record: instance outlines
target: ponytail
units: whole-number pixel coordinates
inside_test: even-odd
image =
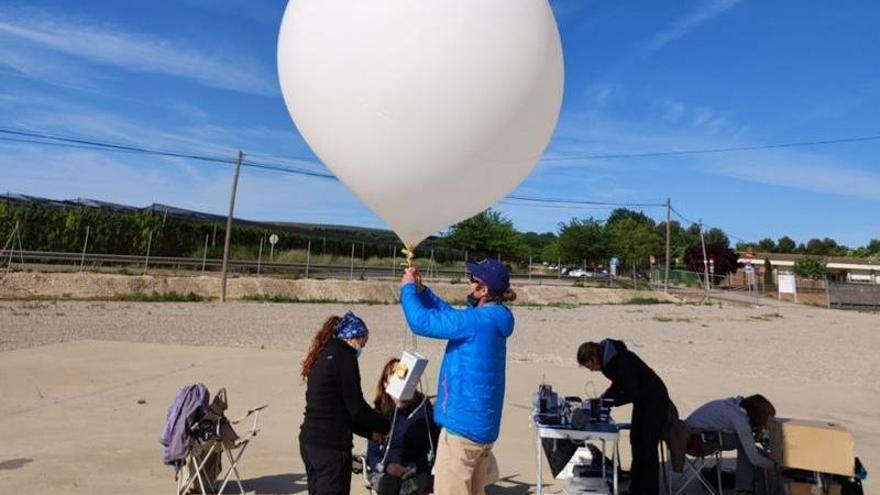
[[[323,351],[334,336],[336,327],[341,320],[339,316],[332,316],[325,321],[321,328],[314,337],[308,352],[302,362],[301,367],[301,378],[306,381],[314,365],[317,361],[319,354]]]

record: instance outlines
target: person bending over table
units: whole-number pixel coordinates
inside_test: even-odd
[[[611,386],[602,394],[602,398],[612,400],[612,407],[633,404],[630,439],[632,454],[630,493],[634,495],[655,495],[659,493],[659,464],[658,445],[668,418],[670,409],[670,401],[666,387],[658,375],[634,353],[630,351],[621,340],[606,339],[599,342],[586,342],[581,344],[577,352],[577,360],[580,365],[594,372],[599,371],[611,381]]]

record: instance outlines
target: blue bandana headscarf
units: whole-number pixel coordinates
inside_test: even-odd
[[[349,310],[341,319],[335,328],[335,338],[342,340],[353,339],[367,336],[370,333],[364,321]]]

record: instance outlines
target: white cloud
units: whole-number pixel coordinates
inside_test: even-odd
[[[702,6],[689,12],[676,20],[664,30],[656,34],[642,46],[642,50],[646,55],[658,51],[673,41],[684,36],[688,33],[702,24],[722,14],[742,1],[743,0],[710,0]]]
[[[118,27],[89,20],[53,17],[45,13],[15,16],[6,15],[0,16],[0,38],[6,47],[3,60],[20,72],[40,80],[50,72],[52,76],[63,71],[51,69],[53,60],[27,60],[22,57],[36,49],[49,50],[55,53],[77,58],[92,64],[112,66],[135,72],[145,72],[185,78],[206,86],[259,95],[277,95],[278,91],[273,72],[252,58],[223,51],[209,51],[149,35],[127,31]]]
[[[823,194],[831,194],[880,202],[880,173],[859,169],[819,155],[787,151],[769,151],[759,153],[755,156],[740,154],[724,159],[713,159],[714,164],[700,168],[705,172],[748,181],[803,190]]]
[[[871,171],[863,164],[849,162],[825,155],[819,147],[810,150],[782,149],[769,149],[744,152],[679,156],[671,159],[660,157],[640,161],[631,159],[574,160],[560,160],[567,155],[612,154],[622,152],[630,154],[761,145],[770,143],[745,139],[745,127],[731,122],[714,109],[704,107],[695,109],[689,126],[672,126],[661,117],[654,119],[624,120],[589,114],[569,115],[560,122],[553,154],[547,154],[539,166],[541,173],[535,176],[559,177],[559,173],[566,173],[568,182],[575,181],[577,176],[595,175],[597,170],[620,170],[625,166],[668,170],[671,166],[684,170],[829,195],[880,201],[880,173]]]
[[[686,109],[685,105],[678,101],[667,99],[663,99],[656,102],[660,108],[663,120],[670,123],[677,123],[682,117]]]

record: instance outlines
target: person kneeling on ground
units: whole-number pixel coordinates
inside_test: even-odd
[[[362,393],[358,359],[369,338],[369,331],[364,321],[349,310],[342,318],[335,316],[329,318],[315,336],[308,352],[302,363],[301,376],[307,383],[305,413],[299,436],[300,452],[305,466],[309,495],[346,495],[350,493],[352,466],[353,433],[366,438],[380,439],[389,432],[390,424],[386,418],[372,409],[364,399]]]
[[[453,308],[423,285],[417,270],[408,267],[401,282],[401,303],[408,325],[415,334],[447,341],[439,378],[435,421],[444,428],[438,441],[434,493],[440,495],[484,495],[492,463],[492,448],[499,434],[504,399],[506,362],[506,343],[514,329],[514,314],[502,303],[515,299],[515,293],[510,289],[508,268],[497,260],[486,260],[480,263],[466,262],[467,269],[470,274],[468,289],[468,307],[464,309]]]
[[[625,344],[620,340],[605,339],[598,343],[588,342],[582,343],[577,352],[577,360],[580,366],[586,367],[591,371],[601,371],[611,382],[611,386],[603,393],[602,398],[610,399],[614,407],[633,403],[630,438],[632,457],[630,493],[634,495],[656,495],[659,491],[659,463],[658,446],[672,408],[667,389],[659,376],[634,353],[628,350]]]
[[[701,406],[684,420],[688,427],[699,430],[722,431],[718,444],[704,445],[704,449],[709,448],[728,450],[737,449],[736,477],[735,488],[738,493],[751,493],[755,491],[755,468],[772,469],[775,463],[759,451],[755,444],[763,439],[770,419],[775,417],[775,407],[762,395],[754,395],[744,398],[740,396],[711,401]]]
[[[390,379],[396,373],[399,359],[393,358],[386,363],[376,386],[375,409],[392,422],[390,437],[385,441],[369,440],[367,454],[367,465],[371,468],[370,483],[378,495],[403,495],[426,494],[431,492],[433,483],[431,473],[439,431],[433,420],[433,409],[429,400],[420,391],[415,391],[411,399],[404,401],[398,401],[385,392]]]

